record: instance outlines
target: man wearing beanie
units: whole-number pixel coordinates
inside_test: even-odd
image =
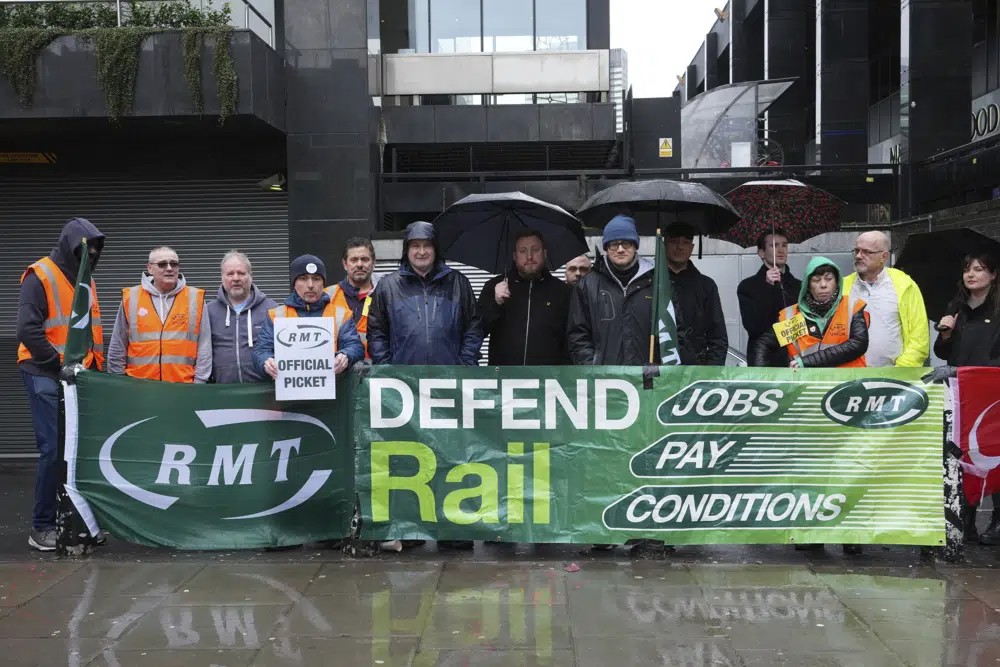
[[[626,215],[616,215],[605,227],[602,241],[605,255],[596,257],[592,271],[577,282],[572,291],[567,329],[568,344],[573,362],[578,365],[643,365],[648,363],[652,314],[653,268],[651,261],[638,257],[639,239],[634,220]]]
[[[698,365],[725,366],[728,349],[728,335],[718,289],[713,279],[701,273],[690,260],[693,251],[695,230],[685,223],[675,223],[667,227],[665,232],[667,261],[671,279],[677,326],[680,358],[683,365]]]
[[[567,335],[570,353],[576,365],[645,365],[649,363],[650,336],[652,329],[652,300],[654,280],[654,265],[648,260],[638,256],[639,238],[634,220],[627,215],[616,215],[605,227],[602,242],[605,255],[596,258],[591,272],[580,279],[572,290]],[[644,557],[658,557],[667,552],[663,543],[655,540],[631,541],[633,555]],[[598,544],[595,549],[610,550],[616,545]],[[655,346],[656,363],[660,363],[659,346]]]
[[[259,343],[253,348],[253,361],[258,372],[276,379],[277,369],[274,358],[274,328],[273,321],[275,317],[334,317],[337,340],[334,368],[337,374],[341,374],[353,364],[364,359],[364,350],[349,309],[337,307],[330,303],[330,296],[324,290],[327,275],[324,263],[315,255],[302,255],[292,261],[289,274],[292,291],[282,305],[270,309],[261,329]]]
[[[369,311],[368,328],[368,349],[374,364],[428,365],[477,365],[484,336],[476,308],[475,294],[469,280],[462,274],[446,266],[437,246],[433,225],[417,220],[406,227],[399,270],[380,279]],[[422,545],[423,540],[411,540],[386,542],[382,548],[393,549]],[[441,541],[438,548],[473,549],[472,541]]]

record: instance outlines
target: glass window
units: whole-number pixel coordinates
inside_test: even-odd
[[[539,93],[535,95],[536,104],[563,104],[578,103],[582,102],[580,93],[568,93],[563,92],[559,93]]]
[[[586,40],[587,28],[586,0],[536,0],[536,50],[582,50],[587,48]]]
[[[480,6],[479,0],[431,0],[430,21],[431,53],[455,53],[480,52],[482,48]]]
[[[430,28],[429,5],[428,7],[429,0],[414,0],[409,3],[410,7],[409,16],[409,26],[410,46],[416,53],[426,53],[430,51],[430,39],[429,34]]]
[[[483,0],[483,52],[533,51],[534,14],[533,0]]]

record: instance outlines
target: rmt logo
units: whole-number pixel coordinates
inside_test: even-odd
[[[822,406],[824,414],[834,422],[852,427],[865,429],[898,427],[914,421],[926,412],[929,404],[927,394],[920,388],[900,381],[885,379],[863,379],[842,384],[834,388],[823,397]]]

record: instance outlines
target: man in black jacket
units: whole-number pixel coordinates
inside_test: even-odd
[[[66,344],[74,291],[85,238],[92,268],[96,266],[105,242],[105,236],[88,220],[74,217],[65,224],[57,244],[48,257],[42,258],[28,267],[22,276],[17,314],[18,368],[27,393],[39,453],[29,545],[38,551],[54,551],[56,547],[56,496],[59,483],[59,376]],[[91,327],[94,337],[91,368],[102,370],[103,346],[99,341],[101,329],[95,309]]]
[[[700,365],[725,366],[728,347],[728,336],[717,285],[711,278],[699,272],[690,260],[693,251],[695,230],[685,223],[674,223],[667,228],[665,233],[667,261],[669,268],[676,314],[680,356],[682,365]]]
[[[771,330],[781,310],[797,302],[802,282],[795,278],[787,267],[788,245],[787,234],[780,228],[757,237],[758,255],[763,263],[756,274],[745,279],[739,284],[737,292],[743,326],[748,335],[747,352],[748,365],[753,366],[752,353],[759,338]],[[766,365],[772,367],[788,367],[788,356],[785,350],[781,349],[769,356]]]
[[[516,235],[514,253],[514,267],[505,274],[493,278],[485,284],[478,300],[478,310],[485,331],[490,337],[488,361],[491,366],[565,365],[569,362],[565,334],[571,288],[553,276],[546,267],[547,252],[541,232],[525,230]]]
[[[597,257],[592,270],[573,287],[567,331],[569,349],[574,365],[648,365],[649,343],[652,327],[652,296],[654,267],[651,262],[638,256],[639,239],[633,218],[619,214],[605,226],[602,242],[606,255]]]

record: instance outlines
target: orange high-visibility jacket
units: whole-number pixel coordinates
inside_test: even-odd
[[[165,321],[161,322],[153,303],[152,296],[140,284],[123,290],[122,308],[129,326],[129,342],[126,353],[125,375],[138,378],[183,383],[194,383],[198,347],[198,340],[204,304],[204,290],[187,287],[176,294]]]
[[[866,307],[866,302],[860,299],[851,303],[848,298],[842,298],[834,314],[829,321],[822,339],[817,338],[808,334],[797,339],[798,351],[794,344],[786,347],[790,359],[800,355],[805,357],[824,348],[843,343],[849,340],[851,318]],[[779,315],[779,321],[785,321],[794,318],[800,311],[797,303],[782,310]],[[866,367],[865,358],[863,354],[855,360],[839,366],[843,368],[860,367]],[[866,321],[869,315],[865,313]]]
[[[372,359],[368,351],[367,329],[369,309],[374,295],[375,286],[368,292],[364,301],[361,315],[356,324],[356,328],[364,348],[366,359]],[[331,303],[346,310],[350,310],[344,291],[340,287],[338,283],[328,287],[324,291],[331,296]]]
[[[22,283],[30,272],[34,272],[44,288],[47,302],[47,318],[44,323],[45,336],[57,351],[62,363],[68,334],[74,295],[74,287],[51,258],[45,257],[30,265],[21,276]],[[93,342],[92,347],[85,357],[83,363],[85,367],[100,369],[104,367],[104,348],[101,318],[95,282],[91,281],[92,300],[90,317]],[[20,344],[18,348],[18,363],[29,359],[33,356],[24,345]]]

